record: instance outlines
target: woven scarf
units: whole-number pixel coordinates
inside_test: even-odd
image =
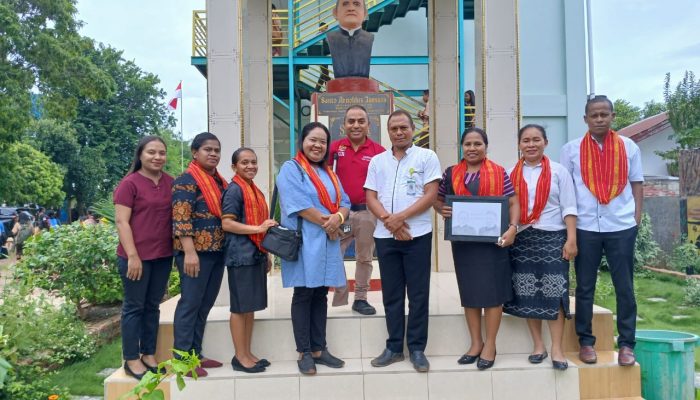
[[[326,165],[324,169],[331,178],[335,190],[336,196],[335,202],[332,202],[328,191],[314,168],[310,164],[305,155],[300,150],[294,158],[307,174],[310,178],[312,183],[316,190],[321,203],[332,215],[338,212],[340,207],[341,197],[340,183],[335,173]]]
[[[194,160],[190,162],[190,163],[186,171],[191,174],[195,180],[204,198],[210,213],[220,219],[222,214],[221,201],[221,190],[214,177],[211,175]],[[216,169],[215,174],[219,179],[223,186],[223,188],[227,188],[227,183]]]
[[[527,182],[523,177],[524,158],[520,159],[511,173],[510,177],[512,182],[520,204],[520,224],[531,224],[538,220],[547,202],[550,193],[551,185],[551,170],[549,158],[544,155],[541,162],[542,169],[536,185],[535,198],[532,213],[528,214],[529,195]]]
[[[247,225],[252,225],[257,226],[263,223],[269,216],[269,209],[263,194],[255,184],[254,182],[248,182],[236,174],[232,181],[240,186],[243,196],[244,211]],[[266,233],[257,233],[247,235],[261,252],[266,253],[268,252],[260,245]]]
[[[615,131],[610,130],[604,139],[602,152],[589,131],[585,136],[580,145],[580,163],[583,182],[600,203],[606,205],[623,191],[628,181],[628,165],[624,142]]]
[[[488,159],[484,159],[481,165],[480,170],[478,196],[502,196],[504,187],[504,168]],[[467,168],[466,160],[462,159],[452,170],[452,184],[453,190],[456,195],[468,196],[472,196],[465,183],[465,179]]]

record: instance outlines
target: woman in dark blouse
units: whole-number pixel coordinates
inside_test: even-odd
[[[149,370],[156,372],[157,364],[155,357],[157,336],[159,324],[159,306],[165,292],[172,265],[171,206],[171,191],[173,178],[162,171],[166,161],[166,145],[160,137],[146,136],[139,141],[131,169],[115,189],[114,196],[116,225],[120,243],[117,249],[119,272],[123,283],[124,297],[121,324],[124,371],[138,380]]]
[[[225,263],[227,267],[230,296],[230,328],[235,349],[235,354],[231,362],[234,370],[251,373],[263,372],[270,362],[252,355],[251,344],[255,311],[264,310],[267,306],[267,275],[271,266],[271,260],[261,245],[263,238],[269,227],[277,225],[275,219],[269,219],[269,210],[263,194],[253,181],[258,172],[257,157],[253,150],[243,147],[235,151],[232,156],[232,167],[235,175],[222,197],[222,225],[225,232]]]
[[[461,302],[463,307],[471,339],[471,348],[458,360],[458,364],[471,364],[477,361],[477,367],[482,370],[490,368],[494,365],[496,354],[496,339],[502,316],[502,305],[512,298],[511,269],[508,248],[513,242],[516,234],[519,217],[518,202],[510,178],[503,167],[487,159],[486,155],[488,140],[485,132],[478,128],[467,128],[461,138],[463,157],[460,163],[447,169],[440,184],[435,208],[445,219],[452,216],[452,209],[444,204],[445,195],[478,196],[509,196],[509,227],[502,233],[498,243],[466,242],[451,242],[452,250]],[[482,338],[481,328],[482,308],[484,313],[486,340]]]
[[[181,287],[181,297],[177,305],[174,318],[174,347],[178,350],[188,352],[194,351],[201,361],[201,366],[195,370],[199,377],[208,376],[204,368],[222,367],[222,363],[202,356],[202,340],[208,314],[214,304],[220,288],[224,270],[223,239],[224,235],[221,223],[221,195],[227,184],[216,168],[221,157],[221,145],[217,137],[209,132],[202,132],[194,138],[191,145],[192,161],[185,172],[176,179],[173,186],[172,205],[173,230],[175,253],[175,261],[180,275]]]

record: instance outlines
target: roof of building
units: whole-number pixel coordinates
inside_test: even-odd
[[[665,112],[652,116],[637,122],[622,129],[618,133],[629,138],[638,143],[669,128],[670,124],[668,112]]]

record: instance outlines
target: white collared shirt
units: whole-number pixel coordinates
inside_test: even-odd
[[[348,29],[342,26],[340,26],[340,28],[347,32],[350,37],[352,37],[355,33],[356,32],[362,28],[360,27],[352,29]]]
[[[534,228],[547,231],[556,231],[566,229],[564,218],[569,215],[577,216],[577,208],[576,195],[572,178],[568,171],[559,163],[550,160],[551,179],[549,196],[539,219],[531,225]],[[532,212],[535,202],[537,183],[542,171],[542,163],[532,166],[524,163],[522,173],[528,188],[528,214]],[[510,169],[509,174],[513,171]]]
[[[424,185],[441,179],[442,172],[438,157],[433,151],[413,145],[407,149],[403,158],[397,160],[392,151],[386,151],[373,157],[370,162],[364,188],[377,192],[377,197],[387,212],[394,214],[405,210],[424,195]],[[414,238],[432,232],[432,220],[431,211],[429,207],[425,212],[407,219],[410,233]],[[393,236],[380,221],[375,228],[374,238],[392,238]]]
[[[583,137],[571,141],[562,148],[560,155],[561,164],[572,174],[576,192],[578,213],[577,224],[578,229],[595,232],[614,232],[636,227],[635,213],[636,207],[630,182],[643,182],[643,175],[640,149],[632,140],[624,136],[620,136],[624,143],[628,165],[628,181],[623,191],[606,205],[600,204],[597,199],[590,191],[583,181],[580,162],[580,148]]]

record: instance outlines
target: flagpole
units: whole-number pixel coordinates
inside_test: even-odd
[[[183,118],[184,96],[182,96],[182,90],[181,88],[180,109],[181,113],[180,120],[180,125],[181,157],[181,172],[185,171],[184,170],[184,146],[183,125]],[[181,80],[180,85],[182,82]]]

